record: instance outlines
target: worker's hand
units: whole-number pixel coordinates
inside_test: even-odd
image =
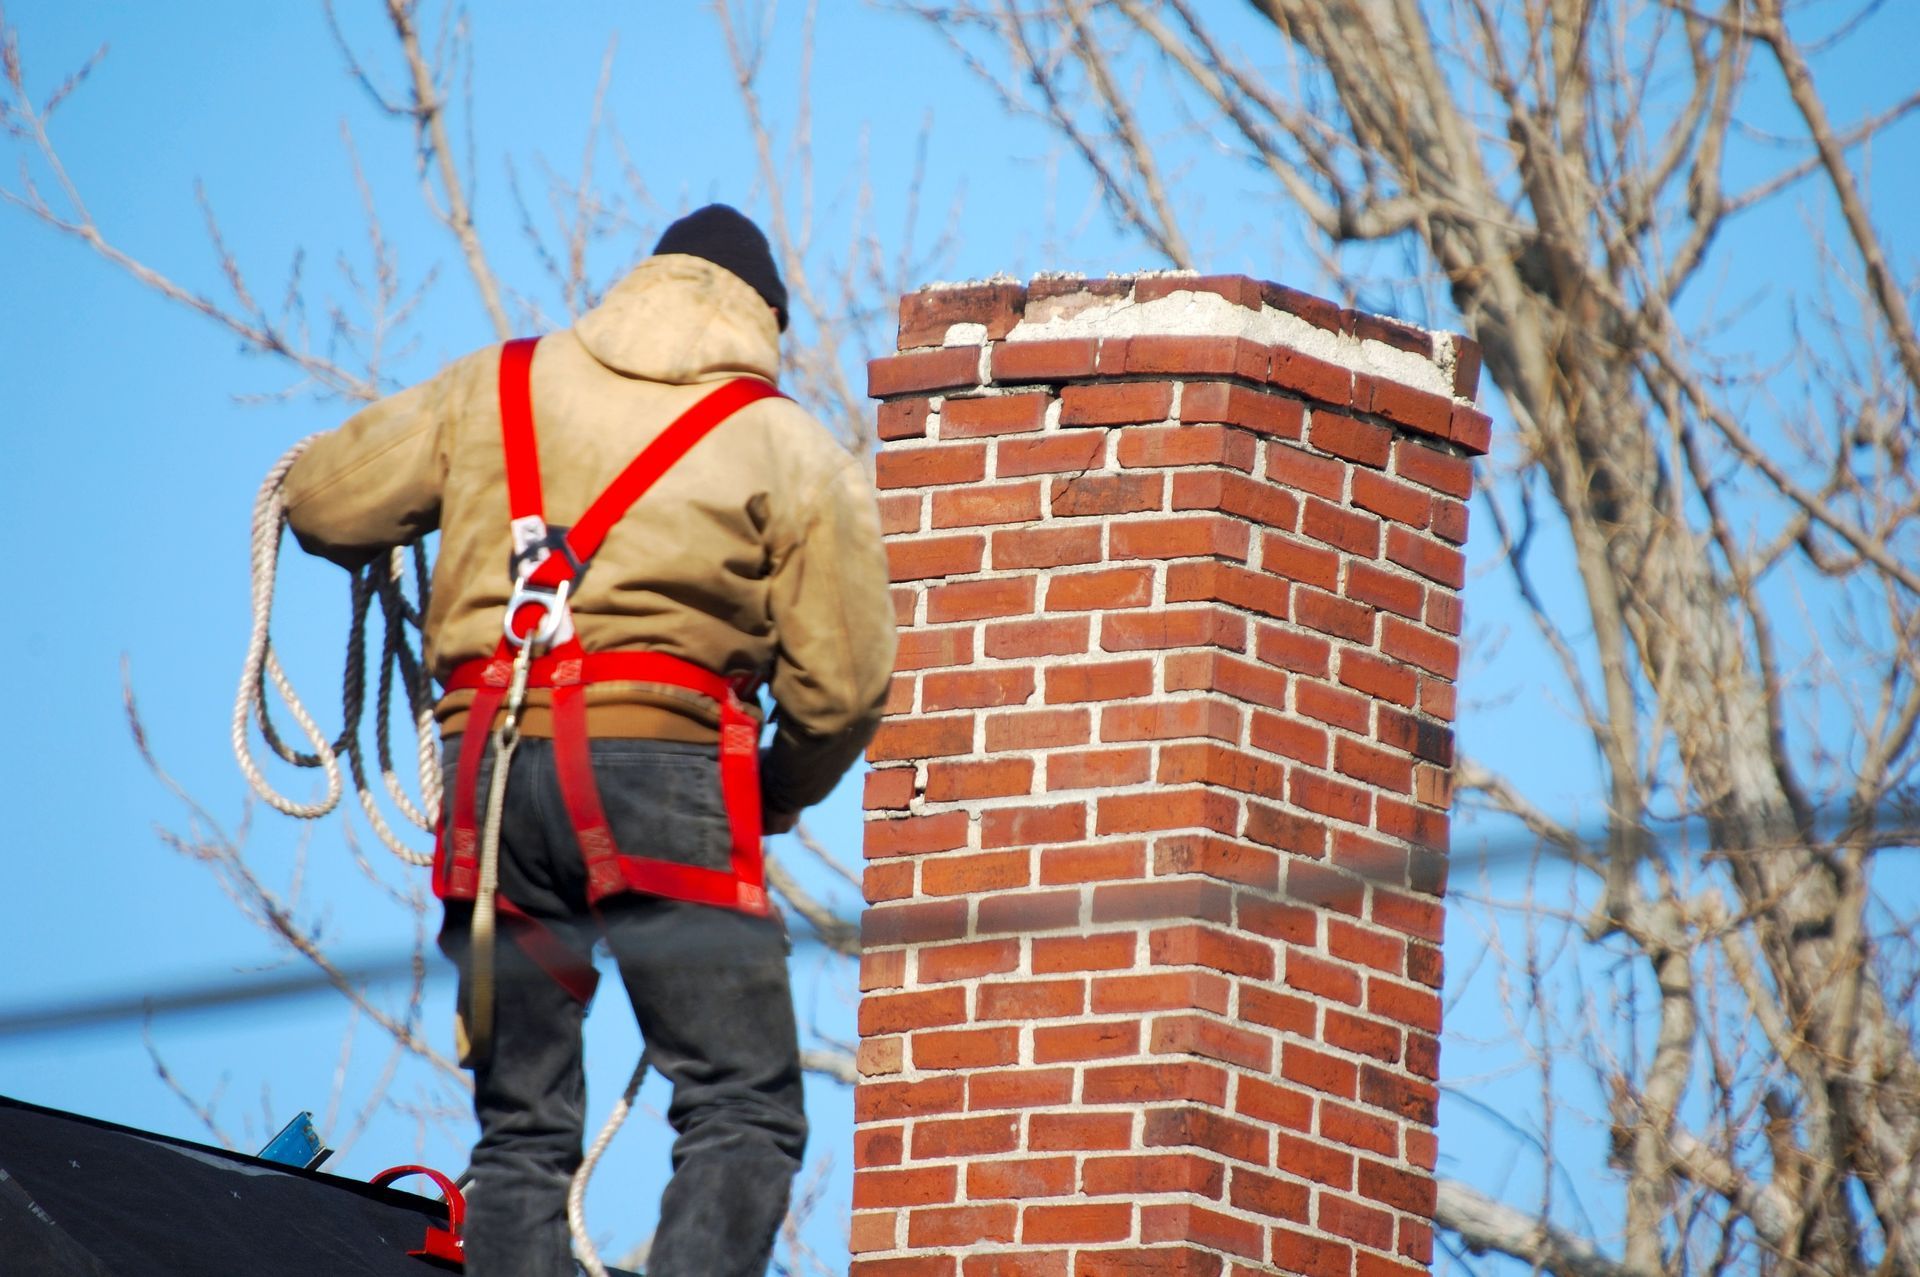
[[[770,836],[789,833],[795,828],[800,813],[769,810],[763,813],[763,833]]]

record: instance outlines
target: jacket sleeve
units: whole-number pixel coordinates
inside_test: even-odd
[[[873,490],[858,462],[849,457],[823,488],[793,547],[772,569],[770,601],[778,642],[770,688],[776,705],[774,737],[762,764],[762,797],[768,811],[796,812],[824,798],[868,745],[880,721],[893,668],[896,640],[887,570]]]
[[[443,424],[452,368],[431,380],[381,400],[360,411],[339,428],[316,438],[290,469],[283,488],[289,523],[303,549],[353,570],[385,550],[410,541],[438,527],[444,471]]]

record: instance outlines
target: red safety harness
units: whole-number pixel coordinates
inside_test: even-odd
[[[478,778],[489,731],[508,694],[516,655],[523,642],[547,646],[529,668],[527,687],[550,689],[554,757],[560,789],[585,863],[590,904],[624,890],[766,915],[769,911],[764,878],[758,776],[758,722],[747,710],[756,680],[724,676],[668,654],[642,651],[587,652],[574,631],[566,601],[614,523],[685,453],[738,410],[781,392],[764,382],[743,378],[721,383],[648,444],[568,529],[545,524],[529,375],[537,338],[506,343],[500,362],[499,393],[513,544],[512,589],[500,643],[492,657],[463,663],[445,680],[446,691],[474,691],[459,749],[455,785],[434,858],[434,892],[444,900],[473,900],[479,886]],[[732,856],[728,872],[622,852],[607,825],[591,763],[585,697],[587,685],[614,681],[647,683],[688,690],[715,701],[720,713],[720,783],[731,830]],[[508,933],[531,959],[584,1000],[591,996],[593,974],[559,939],[501,895],[498,902]]]

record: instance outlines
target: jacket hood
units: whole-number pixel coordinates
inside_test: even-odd
[[[779,333],[775,313],[753,288],[735,275],[705,259],[681,254],[662,254],[646,259],[610,290],[601,303],[574,324],[575,335],[598,362],[623,375],[672,384],[687,384],[748,374],[775,382],[779,365]]]

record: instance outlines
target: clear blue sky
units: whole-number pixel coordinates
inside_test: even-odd
[[[164,847],[155,826],[184,829],[183,813],[142,767],[125,731],[119,665],[127,660],[155,750],[184,786],[231,826],[242,819],[245,791],[226,746],[227,719],[247,627],[247,511],[260,475],[293,440],[338,422],[345,406],[302,394],[258,404],[296,379],[12,208],[0,208],[0,387],[1,500],[34,567],[13,585],[11,724],[0,750],[16,871],[0,957],[13,972],[7,1003],[135,989],[276,960],[274,947],[230,906],[210,874]],[[39,96],[105,40],[110,54],[54,121],[56,141],[100,224],[118,245],[194,289],[223,294],[193,190],[200,181],[255,289],[277,299],[295,253],[304,250],[311,324],[324,333],[327,299],[343,293],[337,257],[365,265],[364,221],[340,131],[350,127],[407,282],[437,270],[414,348],[391,371],[408,381],[492,338],[453,247],[420,207],[409,136],[348,80],[316,4],[265,6],[246,0],[180,6],[15,2],[31,86]],[[948,278],[1057,269],[1098,272],[1159,264],[1113,232],[1078,170],[1035,125],[1010,122],[924,26],[851,5],[827,5],[818,55],[812,138],[822,243],[835,243],[869,173],[875,224],[896,248],[906,219],[903,187],[923,126],[931,130],[920,234],[931,242],[953,217],[954,245],[932,274]],[[599,250],[602,273],[640,251],[678,209],[715,198],[765,210],[726,59],[705,6],[581,4],[562,20],[527,6],[485,5],[474,15],[478,212],[501,275],[530,293],[543,290],[506,189],[504,159],[511,156],[544,217],[543,164],[573,174],[607,35],[622,30],[610,105],[656,204]],[[155,1026],[154,1038],[186,1087],[203,1096],[225,1084],[220,1112],[243,1142],[258,1142],[295,1110],[327,1106],[346,1018],[332,999]],[[1500,668],[1469,658],[1461,740],[1556,806],[1589,791],[1589,743],[1565,711],[1513,693],[1546,677],[1508,599],[1480,568],[1467,598],[1477,651],[1498,651]],[[192,1137],[203,1132],[155,1075],[135,1029],[0,1046],[0,1093]],[[277,632],[289,667],[331,724],[346,600],[338,572],[288,557]],[[1209,267],[1323,287],[1293,229],[1238,196],[1256,181],[1230,176],[1203,211],[1200,250]],[[306,896],[331,902],[327,930],[350,952],[406,940],[397,915],[369,890],[329,826],[308,850]],[[597,1186],[591,1217],[622,1248],[643,1233],[665,1159],[658,1125],[623,1140]],[[432,1125],[420,1150],[408,1115],[385,1110],[337,1169],[356,1175],[417,1157],[458,1168],[465,1121]],[[823,1083],[812,1088],[816,1155],[831,1159],[838,1194],[815,1243],[830,1249],[844,1204],[851,1118],[846,1093]],[[593,1017],[591,1121],[605,1111],[635,1055],[630,1018],[614,999]],[[796,959],[804,1019],[843,1041],[852,1036],[850,981],[804,950]],[[258,813],[251,844],[262,869],[289,879],[301,836],[288,821]],[[1454,1153],[1475,1117],[1449,1106],[1442,1131],[1448,1169],[1497,1188],[1502,1168]],[[391,80],[396,65],[368,4],[342,3],[351,39]],[[793,13],[784,14],[767,96],[776,113],[791,110]],[[857,802],[846,786],[815,823],[841,849],[857,848]],[[1843,85],[1838,115],[1879,99],[1896,68],[1866,65]],[[1503,1009],[1482,999],[1456,1014],[1468,1037],[1499,1035]],[[379,1035],[363,1028],[349,1092],[379,1071]],[[1449,970],[1466,971],[1475,936],[1450,935]],[[442,982],[426,1023],[445,1041],[447,989]],[[1479,1067],[1475,1048],[1448,1043],[1447,1069]],[[1912,6],[1895,5],[1887,24],[1918,36]]]

